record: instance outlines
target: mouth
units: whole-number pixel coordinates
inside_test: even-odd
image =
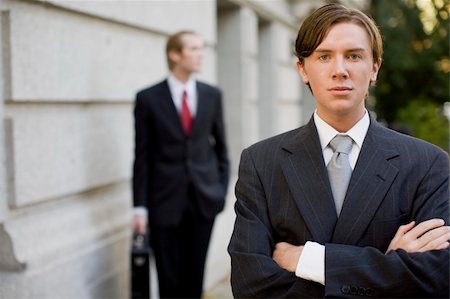
[[[328,89],[332,94],[339,95],[346,95],[350,93],[350,92],[354,89],[348,86],[335,86]]]

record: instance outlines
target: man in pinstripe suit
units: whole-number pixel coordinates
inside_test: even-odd
[[[316,101],[316,110],[308,125],[255,144],[242,152],[236,191],[237,201],[235,207],[237,216],[234,231],[228,248],[232,265],[232,289],[235,297],[264,297],[269,298],[298,297],[449,297],[449,250],[450,228],[444,224],[449,222],[449,159],[445,152],[428,143],[390,130],[380,125],[369,115],[364,103],[370,85],[375,83],[382,59],[382,40],[374,21],[359,11],[336,4],[329,4],[320,8],[306,19],[299,31],[296,43],[297,66],[303,81],[311,89]],[[351,147],[348,160],[351,175],[342,208],[336,209],[326,166],[334,154],[328,143],[337,135],[344,135],[351,138]]]

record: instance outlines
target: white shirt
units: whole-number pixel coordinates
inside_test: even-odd
[[[184,91],[188,92],[187,93],[187,101],[189,109],[191,113],[192,117],[195,117],[197,110],[197,104],[198,102],[197,97],[196,82],[195,77],[191,76],[186,83],[183,83],[176,78],[171,72],[167,79],[168,84],[173,101],[176,108],[179,114],[181,112],[182,102],[182,96]]]
[[[363,143],[370,124],[370,118],[366,109],[364,116],[346,133],[340,133],[320,118],[317,114],[317,112],[314,113],[314,120],[318,133],[322,150],[325,166],[330,161],[333,154],[333,150],[328,145],[331,140],[338,134],[345,134],[351,137],[354,142],[351,150],[349,154],[350,166],[354,169]],[[295,274],[299,277],[308,280],[314,281],[325,285],[325,246],[315,242],[308,241],[305,245],[297,265]]]

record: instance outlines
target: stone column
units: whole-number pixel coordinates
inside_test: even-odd
[[[7,144],[5,144],[5,132],[4,109],[5,89],[5,85],[9,85],[8,75],[7,77],[8,70],[4,66],[4,61],[7,60],[6,54],[3,49],[8,47],[7,43],[9,42],[6,35],[8,33],[8,29],[4,27],[8,25],[8,16],[7,12],[0,13],[0,83],[0,225],[5,221],[7,213],[7,202],[8,198],[7,194],[6,167],[5,153],[7,149]],[[0,1],[0,12],[2,9],[3,3]]]
[[[239,8],[220,9],[218,20],[218,43],[217,50],[218,56],[219,84],[223,90],[224,94],[224,102],[226,114],[228,137],[233,168],[233,173],[236,173],[240,155],[243,148],[255,142],[259,139],[258,101],[259,97],[258,82],[258,20],[254,12],[245,7]]]

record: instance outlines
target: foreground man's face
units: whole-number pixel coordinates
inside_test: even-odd
[[[304,82],[309,83],[316,100],[318,114],[325,120],[331,117],[343,117],[352,116],[358,118],[364,114],[364,101],[371,81],[375,81],[378,73],[379,65],[373,61],[372,49],[368,33],[362,26],[354,23],[345,22],[333,25],[324,39],[310,56],[304,59],[304,64],[298,64],[298,68]]]

